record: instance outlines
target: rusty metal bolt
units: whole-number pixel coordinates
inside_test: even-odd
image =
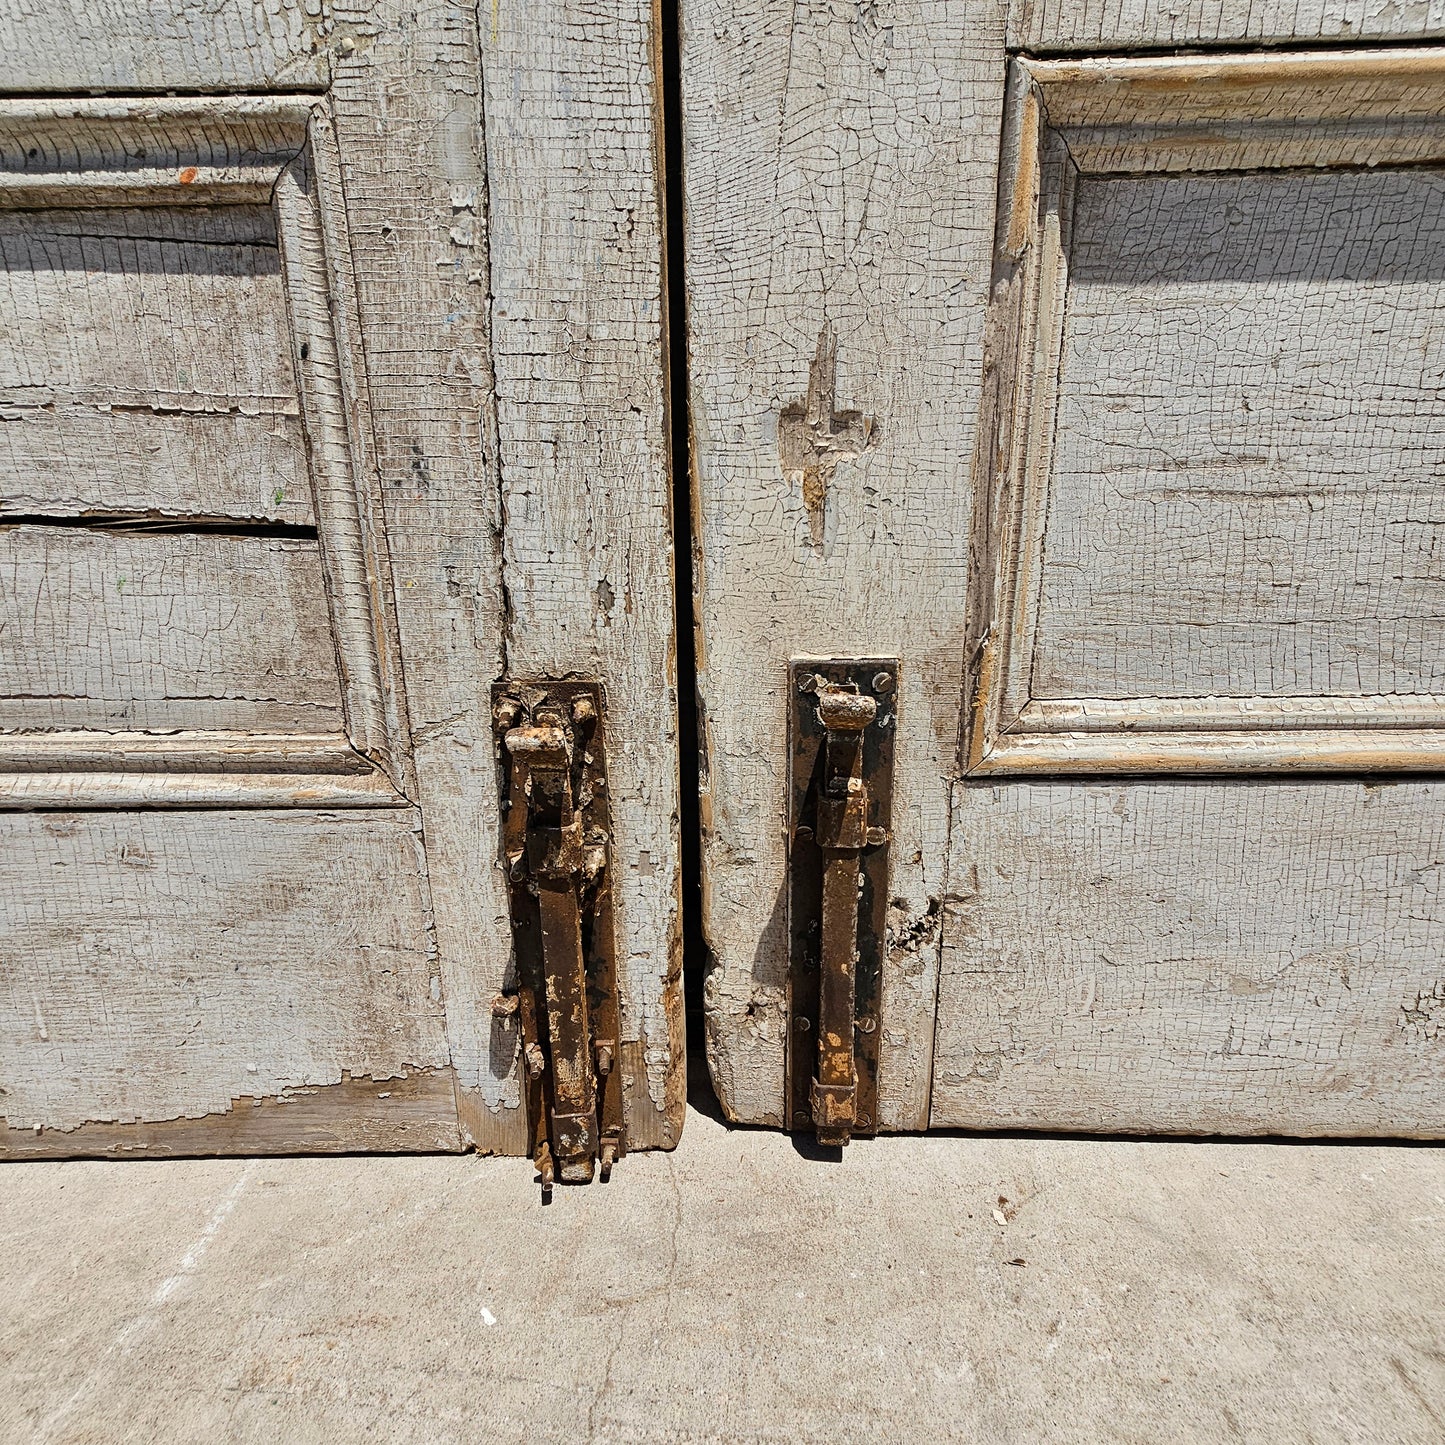
[[[580,727],[586,727],[596,721],[597,714],[595,706],[591,698],[585,695],[580,695],[574,698],[571,707],[571,716],[574,723]]]
[[[493,1000],[491,1008],[493,1018],[501,1020],[513,1017],[519,1012],[520,1000],[517,995],[498,994]]]
[[[605,1044],[597,1046],[596,1055],[596,1061],[597,1073],[605,1079],[610,1073],[613,1065],[613,1060],[611,1048]]]
[[[861,731],[876,718],[878,706],[875,698],[838,687],[829,687],[818,692],[818,715],[825,728],[831,731]]]
[[[498,732],[504,733],[512,728],[516,723],[521,714],[521,708],[519,703],[515,698],[503,697],[497,701],[493,711],[494,724]]]
[[[534,1079],[539,1078],[545,1070],[546,1064],[545,1056],[539,1044],[534,1042],[527,1045],[525,1052],[526,1065],[529,1076]]]

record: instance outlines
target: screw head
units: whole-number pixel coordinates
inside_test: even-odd
[[[810,1027],[810,1020],[804,1015],[798,1015],[794,1020],[794,1027],[797,1032],[802,1033],[809,1031]]]
[[[794,1112],[793,1117],[793,1125],[797,1128],[806,1128],[811,1126],[812,1122],[811,1117],[806,1111],[799,1110]]]
[[[872,682],[873,691],[880,695],[885,695],[891,692],[896,684],[892,673],[881,671],[874,675]]]
[[[860,1130],[871,1130],[873,1123],[871,1116],[865,1113],[857,1115],[855,1127]]]

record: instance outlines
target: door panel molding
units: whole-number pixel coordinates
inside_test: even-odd
[[[1386,170],[1445,162],[1445,48],[1328,54],[1014,61],[1007,109],[991,333],[995,361],[975,496],[969,631],[971,657],[964,749],[965,774],[1300,771],[1432,771],[1445,769],[1445,699],[1425,683],[1391,692],[1220,695],[1207,684],[1198,696],[1070,696],[1067,684],[1045,674],[1052,638],[1048,568],[1087,574],[1090,562],[1055,556],[1047,532],[1062,487],[1057,467],[1080,433],[1076,404],[1064,419],[1061,400],[1077,287],[1071,274],[1085,185],[1094,178],[1244,177],[1228,194],[1243,199],[1250,178],[1312,169],[1291,184],[1311,206],[1328,186],[1438,189],[1433,170]],[[1228,585],[1259,590],[1258,623],[1212,618],[1206,578],[1186,548],[1172,563],[1202,597],[1169,603],[1181,625],[1232,628],[1239,657],[1269,633],[1269,578],[1237,577]],[[1380,626],[1378,606],[1361,604],[1361,621],[1314,620],[1302,603],[1308,664],[1347,673]],[[1141,433],[1171,468],[1164,407],[1101,394],[1096,415],[1137,406]],[[1076,605],[1088,581],[1054,589],[1077,600],[1061,625],[1072,656],[1088,657],[1092,636]],[[1167,670],[1157,651],[1172,634],[1140,618],[1138,672]],[[1402,428],[1401,455],[1433,420],[1400,404],[1403,415],[1380,422]],[[1414,656],[1426,645],[1406,607],[1400,633]],[[1127,316],[1089,345],[1128,345]],[[1439,267],[1421,273],[1422,309],[1432,312]],[[1114,645],[1130,631],[1107,615],[1093,630]],[[1169,280],[1161,274],[1145,295],[1154,316]],[[1291,462],[1250,458],[1253,469],[1288,473]],[[1332,258],[1341,284],[1353,284],[1347,254]],[[1403,294],[1405,278],[1387,270],[1381,280]],[[1134,560],[1135,584],[1149,573],[1148,557]],[[1368,435],[1375,417],[1346,417]],[[1338,632],[1339,663],[1325,650]],[[1208,179],[1189,183],[1207,201]],[[1324,552],[1324,568],[1349,560]]]
[[[370,428],[344,221],[328,108],[321,99],[290,96],[223,96],[188,98],[0,101],[0,208],[38,218],[145,208],[159,237],[121,237],[114,260],[119,266],[166,252],[169,220],[191,207],[264,206],[274,214],[286,314],[275,323],[288,335],[292,378],[282,378],[278,412],[299,411],[310,471],[302,530],[314,514],[314,540],[252,540],[243,528],[230,540],[186,533],[187,522],[215,523],[214,508],[189,509],[176,487],[97,518],[94,527],[18,527],[9,537],[23,552],[50,538],[44,576],[32,584],[48,594],[58,546],[83,572],[107,571],[97,600],[122,596],[130,572],[133,598],[159,569],[92,553],[128,544],[156,560],[175,554],[188,591],[167,601],[177,582],[162,576],[152,604],[129,603],[135,646],[155,649],[151,668],[166,680],[166,636],[184,617],[197,566],[179,564],[186,549],[215,554],[230,576],[244,583],[248,558],[268,552],[315,570],[286,583],[237,593],[233,606],[249,630],[225,651],[253,643],[279,651],[306,629],[277,606],[296,587],[329,619],[316,670],[337,673],[345,746],[304,743],[295,752],[253,737],[268,702],[255,703],[250,725],[195,731],[200,715],[183,702],[152,704],[137,720],[142,730],[190,729],[184,748],[152,751],[168,770],[127,771],[140,754],[136,741],[108,744],[109,727],[91,725],[39,744],[50,771],[25,768],[0,776],[0,808],[150,804],[269,806],[394,804],[414,795],[379,486],[366,446]],[[140,369],[141,388],[117,396],[121,413],[215,415],[247,410],[249,397],[208,396],[200,389],[153,395],[155,362]],[[41,717],[37,697],[0,704],[0,716],[11,728],[53,727],[109,707],[124,718],[135,709],[102,693],[83,709],[59,697]],[[54,387],[13,389],[14,432],[47,418]],[[60,691],[70,696],[105,664],[78,653]],[[199,629],[226,599],[227,580],[219,575],[196,616]],[[110,402],[77,394],[77,409],[112,414]],[[132,317],[118,316],[112,345],[123,354]],[[263,698],[267,684],[217,676],[219,685],[250,688]],[[61,506],[69,521],[84,524],[93,511]],[[23,752],[24,732],[4,735],[3,745]],[[295,776],[294,760],[304,756],[315,769]],[[379,775],[370,781],[356,777],[361,760]],[[65,646],[64,618],[57,615],[56,638]]]

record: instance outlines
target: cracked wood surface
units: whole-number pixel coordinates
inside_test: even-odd
[[[984,346],[1005,50],[990,13],[913,4],[844,14],[824,5],[725,13],[698,0],[684,6],[684,83],[701,682],[704,706],[709,1062],[726,1110],[750,1122],[780,1122],[783,1019],[782,659],[795,652],[902,654],[898,798],[880,1082],[882,1124],[1424,1131],[1441,1128],[1428,1061],[1396,1070],[1397,1023],[1424,1039],[1438,998],[1411,868],[1430,869],[1429,784],[1391,793],[1388,808],[1359,783],[1134,785],[1141,822],[1123,833],[1086,783],[957,786],[947,812],[962,680],[1011,726],[1036,668],[1054,729],[1029,767],[1057,771],[1070,748],[1118,768],[1308,768],[1298,729],[1339,713],[1330,767],[1378,769],[1439,734],[1401,734],[1411,701],[1433,708],[1439,582],[1434,549],[1438,171],[1084,179],[1079,186],[1079,292],[1067,292],[1069,224],[1035,215],[1045,114],[1044,192],[1085,171],[1439,163],[1434,51],[1300,55],[1269,69],[1249,57],[1037,64],[1006,132],[994,315]],[[1258,37],[1303,42],[1327,33],[1426,36],[1441,18],[1418,7],[1357,8],[1335,20],[1271,8],[1089,13],[1015,10],[1012,34],[1046,50]],[[1216,1079],[1190,1040],[1230,1025],[1215,973],[1226,943],[1242,955],[1241,978],[1277,957],[1307,959],[1342,938],[1385,972],[1325,991],[1262,983],[1240,1027],[1294,1042]],[[1023,494],[992,486],[1012,454],[1056,433],[1063,481],[1022,562],[993,577]],[[1103,1037],[1066,1010],[1095,938],[1145,950],[1122,983],[1128,1024]],[[877,446],[826,461],[816,442],[842,407],[878,420]],[[1009,1070],[991,1094],[965,1094],[968,1049],[1007,1028]],[[1046,616],[1005,678],[989,635],[995,618]],[[1008,985],[980,998],[968,981],[977,952],[1007,957]],[[1058,339],[1029,317],[1056,304],[1069,321],[1057,428]],[[928,1106],[939,949],[945,951],[932,1111]],[[1139,700],[1126,719],[1086,715],[1099,696]],[[1281,708],[1267,735],[1244,737],[1254,712]],[[1160,958],[1138,936],[1155,926],[1173,942]],[[1167,715],[1195,698],[1186,739]],[[1170,1037],[1163,1057],[1147,1056],[1149,1029]],[[1109,855],[1087,879],[1079,870],[1091,850]]]
[[[420,822],[416,812],[329,814],[299,811],[240,814],[217,812],[0,814],[5,869],[0,877],[0,1034],[5,1041],[0,1110],[11,1130],[40,1131],[26,1152],[68,1153],[65,1132],[93,1122],[156,1122],[230,1112],[234,1102],[361,1078],[384,1079],[448,1064],[441,981],[429,944]],[[438,1104],[438,1122],[455,1116],[451,1097]]]
[[[0,13],[0,90],[41,91],[320,88],[327,78],[327,45],[353,39],[345,28],[326,23],[322,3],[276,3],[272,0],[171,0],[153,5],[136,5],[127,0],[44,0],[40,3],[7,5]]]
[[[270,89],[269,96],[7,102],[0,114],[0,203],[16,323],[0,400],[0,467],[10,517],[65,524],[0,533],[32,550],[5,574],[31,605],[78,575],[84,608],[52,606],[73,671],[155,674],[155,696],[58,700],[20,723],[71,730],[56,740],[74,773],[47,769],[46,748],[18,748],[6,787],[15,807],[398,805],[381,774],[357,775],[342,732],[421,807],[407,815],[425,844],[404,887],[379,866],[322,875],[311,894],[314,951],[298,958],[326,988],[337,930],[391,927],[352,894],[393,890],[430,951],[427,1015],[443,1031],[400,1061],[428,1073],[404,1128],[377,1115],[361,1040],[308,1105],[231,1106],[244,1092],[204,1077],[185,1113],[215,1111],[217,1148],[247,1148],[289,1137],[301,1148],[465,1146],[524,1153],[515,1035],[490,1015],[512,957],[505,887],[497,863],[497,784],[487,690],[503,672],[587,671],[615,698],[614,818],[631,1143],[675,1143],[683,1081],[676,901],[676,757],[652,10],[638,6],[602,36],[592,15],[513,17],[478,34],[476,8],[447,0],[338,3],[317,16],[223,0],[146,17],[94,5],[0,20],[29,91]],[[84,956],[84,919],[62,891],[39,951],[60,979]],[[241,856],[309,814],[223,813]],[[293,1004],[264,997],[238,1027],[261,1054],[255,1099],[292,1088],[284,1065],[270,1089],[263,1012]],[[182,1126],[129,1134],[136,1147],[201,1148],[204,1121]],[[152,905],[128,871],[106,884],[139,929]],[[0,635],[40,675],[67,660],[12,631]],[[119,554],[142,559],[148,586],[104,588]],[[192,887],[177,856],[162,851],[155,869],[179,899]],[[179,728],[168,763],[138,732]],[[396,815],[357,811],[348,827],[395,830]],[[110,772],[101,742],[76,728],[119,728]],[[136,1046],[124,1017],[100,1051]],[[286,734],[326,773],[299,774]],[[498,438],[493,336],[505,381]],[[220,930],[208,963],[224,966],[231,934]],[[293,686],[323,656],[329,681]],[[497,135],[483,134],[485,68]],[[324,100],[274,95],[331,83]],[[94,1147],[126,1149],[118,1123]],[[338,1049],[358,1023],[337,1015]],[[395,1039],[415,1034],[403,1011]]]
[[[0,212],[0,490],[0,512],[57,515],[143,513],[274,520],[309,525],[313,516],[274,216],[268,207],[240,206],[60,209]]]
[[[121,730],[214,729],[314,732],[341,731],[342,719],[338,672],[316,541],[201,534],[134,533],[0,524],[0,726],[7,729],[86,728]]]
[[[1193,0],[1187,5],[1174,0],[1087,0],[1082,5],[1069,0],[1012,0],[1009,21],[1009,46],[1044,52],[1073,52],[1169,48],[1186,45],[1276,44],[1329,41],[1340,45],[1376,40],[1445,37],[1445,4],[1440,0]]]
[[[681,1130],[685,1079],[682,1015],[676,699],[669,468],[663,350],[666,301],[661,268],[657,16],[645,0],[598,6],[568,0],[552,6],[504,5],[493,10],[483,41],[492,303],[508,674],[517,678],[575,673],[602,680],[608,705],[608,766],[624,1095],[630,1144],[671,1147]]]
[[[957,785],[951,875],[956,896],[947,907],[931,1125],[941,1127],[1188,1133],[1208,1132],[1439,1137],[1445,1127],[1445,910],[1441,906],[1445,789],[1436,783],[1190,781],[1104,784],[1069,782]]]
[[[890,942],[882,990],[879,1125],[887,1129],[923,1128],[927,1119],[938,935],[963,666],[962,635],[970,461],[981,379],[1004,70],[1002,6],[908,1],[886,7],[684,1],[682,15],[687,269],[697,536],[698,652],[704,723],[704,922],[713,967],[707,984],[708,1059],[724,1108],[742,1121],[780,1123],[784,1070],[786,693],[791,655],[901,657]],[[808,487],[809,467],[786,464],[800,397],[831,405],[876,421],[869,442],[831,455],[828,485]]]
[[[1436,542],[1445,517],[1437,481],[1445,465],[1445,321],[1445,173],[1429,169],[1380,172],[1081,178],[1077,187],[1030,695],[1043,698],[1424,694],[1445,692],[1445,659],[1440,648],[1445,561]]]

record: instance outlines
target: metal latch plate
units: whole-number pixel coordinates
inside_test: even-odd
[[[891,658],[820,659],[803,657],[790,662],[788,829],[790,950],[786,1094],[791,1128],[813,1130],[819,1089],[814,1080],[817,1045],[824,856],[817,842],[820,792],[827,734],[815,699],[819,685],[849,688],[876,700],[877,713],[862,735],[862,779],[868,795],[868,841],[858,858],[857,956],[854,995],[856,1091],[851,1132],[856,1136],[876,1133],[879,1025],[888,900],[888,864],[897,704],[898,660]]]
[[[493,1007],[499,1018],[514,1020],[521,1033],[520,1048],[534,1158],[548,1196],[554,1171],[566,1182],[584,1182],[599,1161],[604,1180],[625,1149],[621,1070],[615,1066],[619,1052],[619,1015],[611,886],[611,828],[606,764],[607,726],[605,700],[600,682],[574,680],[498,683],[491,699],[502,783],[502,861],[510,883],[515,956],[515,979]]]

